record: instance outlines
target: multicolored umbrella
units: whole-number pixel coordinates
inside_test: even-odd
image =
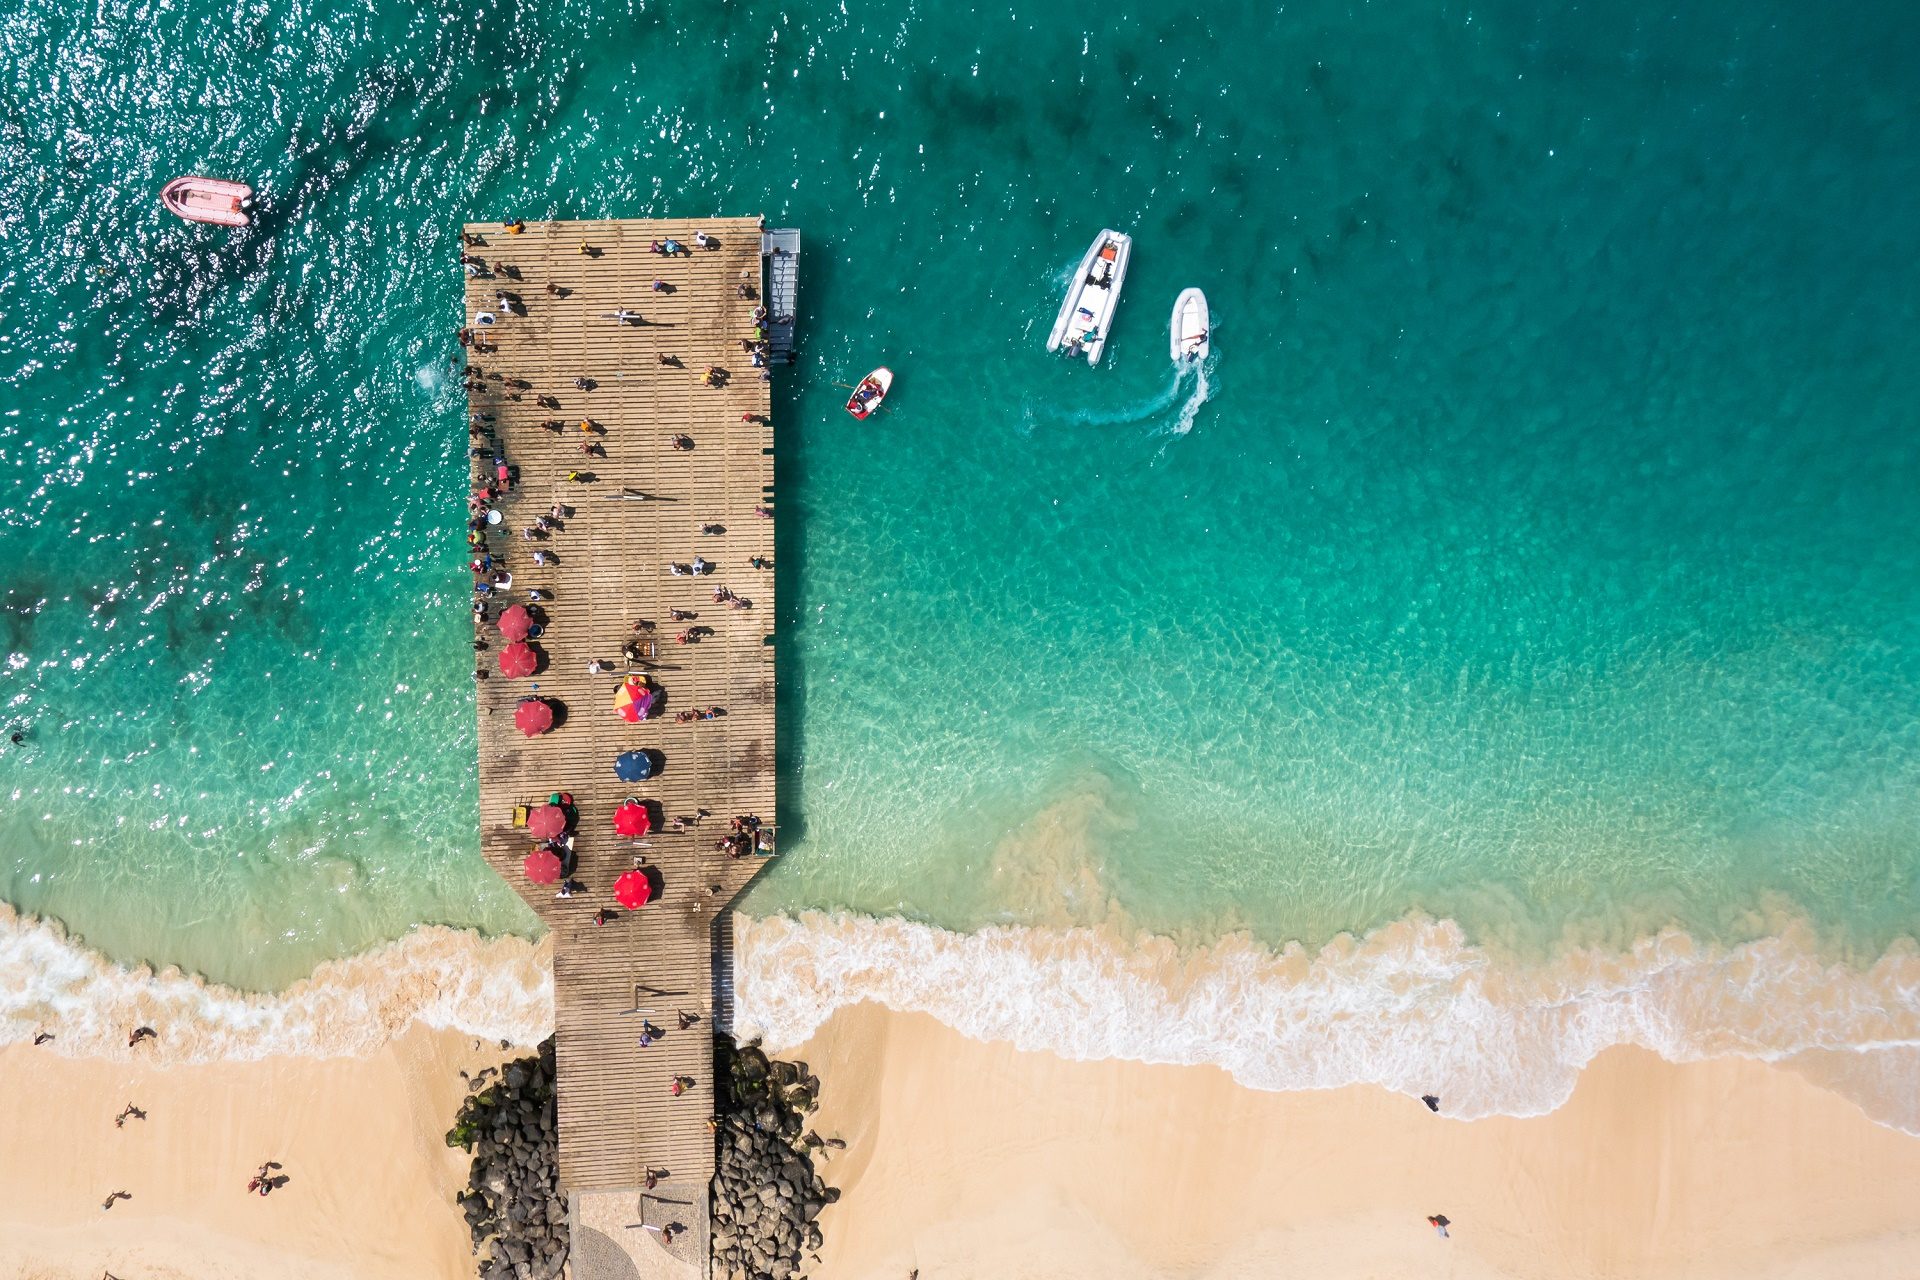
[[[534,808],[529,814],[526,825],[527,832],[536,839],[551,839],[563,834],[567,826],[566,812],[557,805],[545,804]]]
[[[614,708],[628,723],[636,723],[648,716],[651,712],[654,701],[654,692],[642,676],[630,674],[622,682],[615,695]]]
[[[628,799],[613,813],[613,826],[616,834],[624,837],[635,838],[646,835],[651,827],[651,817],[646,807],[632,799]]]
[[[515,642],[501,649],[498,656],[498,663],[501,673],[508,678],[521,678],[533,675],[538,666],[538,654],[526,642]]]
[[[649,753],[637,750],[622,752],[614,761],[614,772],[620,780],[628,782],[642,781],[652,776],[654,769],[653,759]]]
[[[562,871],[562,862],[556,854],[544,846],[535,850],[526,857],[523,863],[523,869],[530,882],[542,885],[551,884],[558,880]]]
[[[526,736],[535,736],[550,730],[554,721],[553,707],[543,699],[530,697],[521,700],[516,708],[515,724]]]
[[[497,626],[502,637],[510,641],[518,641],[525,640],[529,634],[533,623],[531,615],[525,606],[515,604],[503,611],[498,620]]]
[[[632,869],[619,876],[613,885],[613,895],[620,905],[630,910],[636,910],[645,905],[652,898],[652,885],[650,879],[640,869]]]

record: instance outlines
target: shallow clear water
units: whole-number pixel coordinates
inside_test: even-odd
[[[0,895],[105,951],[267,989],[424,922],[527,931],[533,922],[477,858],[462,556],[460,402],[448,375],[461,219],[757,212],[802,230],[803,364],[779,385],[785,849],[754,909],[842,908],[945,925],[1121,923],[1201,944],[1238,928],[1270,946],[1374,929],[1417,913],[1458,921],[1465,937],[1539,959],[1571,943],[1619,947],[1667,925],[1731,946],[1804,915],[1821,945],[1863,959],[1915,930],[1920,906],[1920,550],[1908,515],[1919,474],[1917,19],[1891,3],[1832,18],[1784,5],[1701,4],[1679,13],[1341,5],[1138,7],[1096,27],[1046,6],[639,7],[532,4],[233,11],[196,0],[169,8],[0,6],[8,111],[0,142],[0,702],[27,742],[0,755]],[[1136,254],[1103,366],[1066,367],[1039,350],[1067,274],[1101,225],[1131,230]],[[263,192],[259,225],[240,233],[178,223],[156,207],[158,185],[183,170],[245,177]],[[1167,308],[1197,283],[1217,321],[1205,402],[1166,362]],[[855,426],[835,385],[883,361],[900,375],[889,414]]]

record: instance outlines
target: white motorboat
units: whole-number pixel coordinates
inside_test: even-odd
[[[1210,350],[1210,318],[1207,300],[1199,288],[1188,288],[1180,293],[1174,304],[1171,321],[1171,357],[1175,363],[1197,363],[1205,360]]]
[[[1104,228],[1087,252],[1068,290],[1046,345],[1049,351],[1064,351],[1072,357],[1084,356],[1090,364],[1098,363],[1108,335],[1130,256],[1131,236]]]
[[[854,390],[846,404],[847,411],[858,420],[864,420],[880,409],[890,389],[893,378],[891,370],[885,367],[881,367],[868,374]]]

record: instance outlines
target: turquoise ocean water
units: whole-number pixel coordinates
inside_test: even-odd
[[[1065,13],[1056,6],[573,4],[42,7],[0,0],[0,712],[25,741],[0,751],[0,896],[113,961],[163,964],[264,993],[428,923],[511,936],[534,926],[478,859],[463,559],[461,398],[449,372],[462,219],[759,213],[802,230],[802,364],[778,385],[784,857],[752,895],[755,914],[841,912],[779,942],[846,999],[888,945],[959,947],[955,982],[1017,1000],[1072,925],[1134,950],[1245,957],[1284,1021],[1293,972],[1259,968],[1294,943],[1309,957],[1346,934],[1541,973],[1571,956],[1623,957],[1663,930],[1716,957],[1788,938],[1830,988],[1920,933],[1919,268],[1910,247],[1920,181],[1920,15],[1885,3],[1835,19],[1804,6],[1226,5]],[[1062,286],[1102,225],[1136,236],[1120,317],[1101,368],[1060,364],[1040,350]],[[180,171],[244,177],[262,192],[257,226],[240,233],[174,221],[154,197]],[[1179,380],[1167,359],[1167,312],[1182,286],[1204,287],[1216,319],[1213,362]],[[899,373],[892,412],[856,426],[836,385],[881,362]],[[1845,1047],[1867,1031],[1832,1019],[1764,1048]],[[1155,1055],[1208,1058],[1217,1021]],[[26,981],[9,1035],[52,1006]],[[1920,1035],[1918,1008],[1876,1033]]]

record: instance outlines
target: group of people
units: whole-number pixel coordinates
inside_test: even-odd
[[[727,853],[728,858],[737,859],[756,853],[768,857],[774,852],[773,832],[756,815],[741,815],[730,819],[730,831],[714,843],[715,850]]]

